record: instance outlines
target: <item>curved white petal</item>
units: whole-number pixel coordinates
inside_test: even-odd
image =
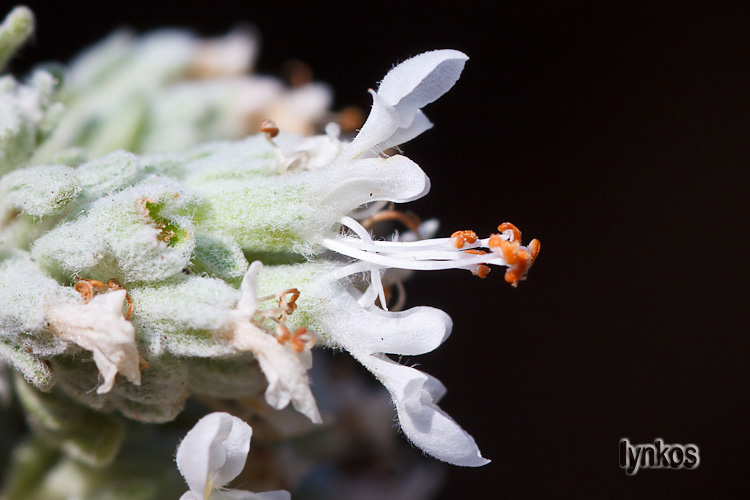
[[[252,433],[251,427],[242,420],[227,413],[215,412],[204,417],[190,430],[177,448],[176,459],[178,469],[185,479],[191,491],[200,498],[212,489],[221,487],[236,477],[244,467]]]
[[[363,353],[359,354],[351,353],[381,381],[391,394],[397,410],[400,425],[407,438],[416,446],[431,456],[455,465],[476,467],[488,464],[489,460],[483,458],[473,438],[442,410],[436,404],[445,393],[445,387],[435,378],[413,368],[396,363],[384,357]]]
[[[391,105],[407,105],[420,108],[434,101],[451,89],[459,78],[468,58],[464,53],[451,49],[440,49],[426,52],[410,58],[393,68],[383,79],[378,89],[378,93]]]
[[[232,424],[229,433],[221,444],[226,454],[224,464],[215,471],[213,477],[214,483],[218,485],[223,485],[227,484],[240,474],[244,468],[250,445],[252,434],[252,427],[239,418],[230,415]]]
[[[248,270],[243,277],[240,288],[241,294],[236,307],[236,313],[244,318],[251,318],[256,311],[259,305],[256,287],[257,279],[258,275],[262,269],[263,265],[261,261],[253,261],[250,265]]]
[[[436,308],[421,306],[398,312],[388,312],[373,306],[366,308],[361,307],[356,300],[345,287],[334,282],[325,294],[330,302],[336,304],[336,313],[328,316],[325,321],[327,330],[334,341],[349,351],[387,353],[406,355],[417,355],[433,351],[447,339],[452,329],[452,319],[444,312]]]
[[[429,178],[417,164],[405,156],[397,155],[385,159],[377,158],[370,158],[357,161],[332,169],[321,197],[321,204],[334,204],[339,207],[349,207],[353,209],[364,204],[381,200],[402,203],[419,199],[429,192],[430,186]]]
[[[328,312],[321,315],[322,328],[329,333],[328,342],[346,349],[380,380],[390,393],[396,406],[400,423],[407,438],[426,453],[446,462],[463,466],[480,466],[489,462],[481,456],[474,439],[436,405],[446,392],[445,388],[437,379],[410,367],[393,362],[381,353],[408,354],[420,354],[431,351],[441,344],[450,333],[452,322],[444,312],[430,307],[418,307],[402,312],[387,312],[374,307],[362,308],[345,285],[329,277],[318,283],[319,288],[313,294],[326,298],[331,307]]]
[[[400,127],[393,132],[388,138],[383,141],[385,147],[394,147],[406,143],[426,131],[433,127],[433,124],[421,110],[417,110],[411,123],[411,124],[406,127]]]
[[[347,158],[356,158],[370,151],[378,154],[389,147],[397,146],[415,137],[432,126],[428,119],[418,110],[426,105],[436,100],[450,89],[458,80],[468,57],[460,51],[446,49],[427,52],[416,56],[394,67],[383,79],[377,92],[371,92],[373,96],[373,104],[371,112],[359,133],[341,155]]]
[[[400,129],[408,129],[414,121],[414,110],[402,111],[387,102],[375,92],[370,90],[373,100],[373,105],[366,121],[353,141],[344,149],[342,156],[346,158],[357,158],[363,156],[374,156],[381,153],[385,149],[398,145],[389,139]],[[370,154],[363,154],[371,150]]]

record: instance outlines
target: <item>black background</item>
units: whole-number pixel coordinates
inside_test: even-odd
[[[695,498],[735,496],[747,489],[748,447],[748,329],[744,320],[748,222],[747,195],[750,33],[747,9],[709,3],[668,2],[637,6],[607,2],[500,2],[491,8],[484,2],[423,3],[246,1],[238,2],[29,2],[38,15],[38,36],[12,64],[20,72],[43,60],[64,60],[123,24],[141,31],[165,25],[190,27],[205,35],[222,33],[241,21],[253,22],[264,36],[258,71],[278,75],[284,61],[298,57],[313,66],[316,78],[333,85],[337,108],[351,104],[369,107],[368,87],[373,87],[395,62],[433,48],[457,48],[471,57],[456,88],[425,110],[436,126],[404,149],[432,177],[432,193],[410,207],[422,216],[440,218],[444,234],[469,227],[485,235],[506,219],[542,242],[542,252],[528,279],[515,290],[504,283],[500,269],[483,281],[459,271],[420,275],[408,284],[410,305],[430,304],[448,311],[454,319],[454,334],[441,349],[419,358],[422,369],[440,378],[450,389],[441,406],[475,437],[491,464],[481,469],[451,469],[443,499],[595,496],[610,498]],[[701,463],[696,470],[645,470],[630,478],[618,466],[618,441],[624,436],[635,442],[695,443],[700,449]]]

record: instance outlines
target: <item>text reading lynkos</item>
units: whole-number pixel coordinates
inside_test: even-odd
[[[621,468],[625,469],[628,475],[635,475],[641,468],[660,469],[665,468],[678,469],[683,468],[694,469],[700,464],[699,448],[693,444],[682,445],[678,444],[665,444],[664,440],[660,438],[655,439],[653,444],[631,444],[628,438],[621,438],[619,448],[619,463]]]

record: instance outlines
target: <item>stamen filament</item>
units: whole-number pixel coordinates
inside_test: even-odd
[[[473,255],[462,252],[456,252],[452,254],[435,254],[431,252],[420,254],[413,252],[406,258],[381,254],[353,248],[339,239],[323,239],[322,245],[332,251],[373,264],[388,268],[396,268],[412,270],[443,270],[466,267],[486,263],[505,266],[507,264],[503,258],[497,255],[488,256],[484,255]],[[444,260],[435,260],[437,256]]]
[[[366,245],[372,244],[373,241],[368,231],[360,224],[353,219],[347,217],[342,218],[342,223],[356,233],[364,243]],[[383,288],[381,270],[373,267],[371,270],[371,285],[378,293],[379,298],[384,310],[388,310],[386,304],[385,293]]]
[[[321,244],[328,249],[355,259],[383,268],[396,268],[412,270],[442,270],[458,268],[475,272],[480,265],[514,266],[520,260],[529,261],[529,265],[519,266],[513,270],[513,282],[517,283],[533,261],[528,256],[535,258],[540,245],[537,240],[532,240],[530,248],[522,247],[516,238],[521,234],[511,223],[503,223],[497,228],[503,231],[484,239],[473,240],[473,232],[467,231],[456,232],[462,236],[463,242],[461,249],[456,247],[457,236],[408,242],[394,241],[374,241],[364,227],[350,217],[343,217],[340,222],[346,227],[352,230],[358,237],[346,236],[324,239]],[[355,263],[336,272],[337,277],[343,277],[357,272],[372,271],[373,267]],[[483,248],[498,249],[490,253],[480,254],[473,250]],[[378,280],[373,277],[373,285]],[[486,275],[483,269],[481,274]]]
[[[377,240],[372,240],[373,245],[377,247],[392,247],[394,252],[410,252],[415,248],[433,248],[455,251],[456,249],[452,238],[435,238],[430,239],[413,241],[399,241]],[[491,238],[478,239],[473,243],[465,243],[461,249],[482,248],[489,248],[488,244]],[[360,239],[345,236],[341,238],[351,241],[353,246],[360,248],[364,248],[365,246]],[[501,237],[506,235],[493,235],[496,237]]]
[[[350,217],[343,217],[340,222],[357,236],[344,236],[324,239],[321,243],[325,248],[359,261],[340,268],[332,273],[331,278],[338,279],[361,272],[371,272],[371,284],[358,300],[359,305],[365,306],[372,304],[377,296],[383,309],[387,310],[385,293],[381,273],[390,268],[409,270],[433,270],[464,269],[483,279],[490,273],[490,265],[506,266],[505,280],[515,287],[525,276],[539,252],[540,245],[538,240],[532,240],[527,247],[520,245],[520,230],[510,223],[504,223],[497,227],[502,232],[480,240],[472,230],[456,231],[451,237],[407,242],[397,241],[374,241],[365,227]],[[480,249],[485,247],[489,252]]]

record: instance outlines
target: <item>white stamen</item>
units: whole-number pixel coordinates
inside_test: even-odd
[[[338,253],[383,267],[416,270],[468,269],[479,264],[508,265],[501,256],[493,253],[482,255],[467,253],[462,250],[477,248],[488,248],[489,238],[479,240],[460,249],[455,248],[451,238],[442,238],[410,242],[388,241],[373,241],[367,232],[359,223],[348,217],[343,217],[341,223],[352,230],[361,238],[348,237],[328,238],[322,241],[323,246]]]
[[[371,285],[370,289],[374,289],[376,291],[384,310],[388,310],[386,302],[385,293],[382,283],[381,269],[377,267],[373,266],[370,268],[371,280]],[[357,234],[362,242],[367,246],[372,247],[373,241],[368,231],[360,224],[350,217],[345,217],[341,219],[342,224],[349,228]],[[360,301],[360,305],[365,305],[373,300],[369,299],[362,304]],[[369,296],[370,294],[366,292],[361,300]]]
[[[502,266],[508,265],[500,255],[490,253],[483,255],[470,254],[457,250],[453,252],[417,251],[410,252],[399,249],[390,253],[385,253],[385,249],[374,247],[371,251],[355,248],[348,239],[324,239],[321,244],[331,250],[344,255],[384,267],[414,270],[426,270],[468,269],[472,266],[480,264],[490,264]]]
[[[343,217],[340,223],[355,233],[357,237],[345,236],[324,239],[321,244],[330,250],[358,260],[358,261],[337,270],[332,277],[338,279],[361,272],[371,272],[371,285],[359,299],[360,305],[370,304],[377,295],[384,309],[387,311],[381,273],[388,268],[394,268],[412,270],[435,270],[462,269],[473,271],[481,265],[509,266],[500,253],[491,252],[481,255],[464,251],[476,248],[489,248],[489,238],[479,239],[473,243],[466,243],[458,250],[452,238],[441,238],[413,241],[374,241],[367,230],[358,222],[350,217]],[[509,230],[499,234],[501,238],[512,241],[513,232]]]

